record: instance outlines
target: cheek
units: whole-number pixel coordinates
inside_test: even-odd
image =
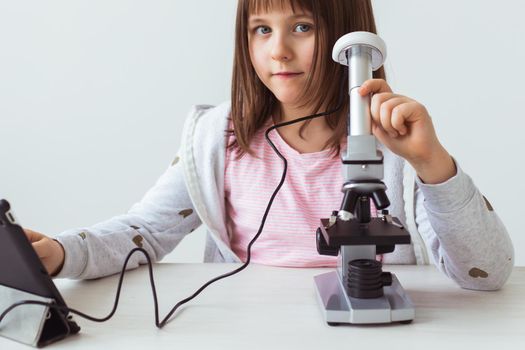
[[[263,71],[264,73],[265,67],[264,62],[268,62],[264,59],[263,51],[260,46],[255,43],[251,42],[253,43],[250,43],[250,59],[253,67],[260,79],[263,80],[264,76]]]
[[[315,50],[315,37],[312,37],[312,38],[304,43],[302,49],[301,48],[302,57],[300,58],[303,66],[309,72],[311,72],[312,65],[314,52]]]

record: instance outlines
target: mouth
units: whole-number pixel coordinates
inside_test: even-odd
[[[290,72],[284,71],[282,72],[278,72],[273,74],[273,76],[278,78],[282,78],[286,79],[287,78],[291,78],[299,76],[303,74],[302,72]]]

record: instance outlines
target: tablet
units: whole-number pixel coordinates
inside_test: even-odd
[[[41,297],[47,300],[51,300],[59,306],[66,306],[65,302],[39,258],[32,246],[21,226],[18,224],[8,201],[0,198],[0,286],[5,290],[19,291],[21,295],[33,295]],[[80,328],[72,319],[67,311],[59,311],[55,308],[52,313],[62,313],[60,319],[64,320],[65,325],[68,329],[68,334],[73,334],[78,332]],[[0,313],[4,311],[0,309]]]

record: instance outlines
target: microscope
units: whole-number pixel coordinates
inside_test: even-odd
[[[371,131],[370,96],[362,97],[357,90],[367,80],[372,78],[372,73],[383,65],[386,55],[386,45],[381,38],[371,32],[353,32],[343,36],[335,43],[332,54],[334,61],[348,66],[350,103],[348,126],[347,149],[342,153],[343,173],[344,183],[342,187],[343,200],[339,211],[333,211],[329,218],[322,218],[316,233],[317,252],[322,255],[340,256],[337,269],[314,277],[318,298],[325,316],[326,322],[330,325],[347,324],[370,324],[400,322],[409,323],[415,318],[415,308],[394,274],[382,271],[382,263],[376,260],[376,254],[383,254],[393,252],[396,244],[411,244],[410,235],[398,219],[391,216],[386,208],[390,205],[386,192],[386,186],[383,182],[383,153],[377,149],[376,140]],[[378,211],[378,217],[371,217],[370,206],[370,198]]]

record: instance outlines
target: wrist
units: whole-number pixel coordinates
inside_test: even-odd
[[[52,276],[56,276],[62,269],[64,264],[65,258],[65,250],[63,246],[58,240],[54,239],[53,240],[58,247],[57,252],[58,250],[58,261],[59,261],[58,265],[50,275]]]
[[[454,161],[446,149],[441,146],[426,157],[413,161],[409,161],[415,170],[421,181],[427,184],[438,184],[446,181],[456,175],[457,171]]]

